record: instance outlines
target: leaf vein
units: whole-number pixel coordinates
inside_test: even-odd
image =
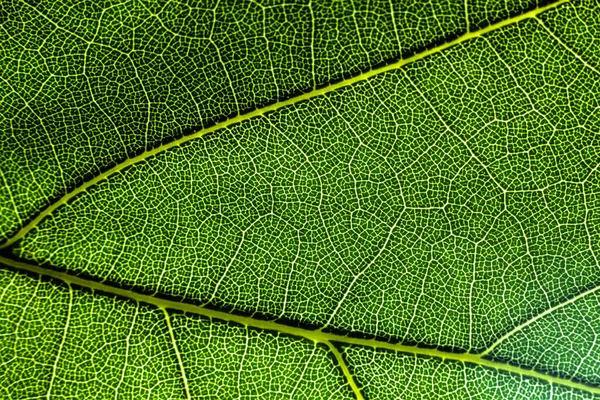
[[[91,187],[132,165],[146,160],[170,149],[200,138],[207,134],[215,132],[243,122],[307,100],[333,92],[383,73],[399,69],[406,65],[422,59],[474,38],[480,37],[488,33],[524,20],[537,17],[537,15],[566,3],[569,0],[560,0],[487,26],[482,29],[466,33],[459,37],[418,53],[406,58],[401,58],[394,62],[374,68],[355,76],[306,93],[259,108],[244,114],[239,114],[214,125],[200,129],[195,132],[154,148],[148,150],[134,157],[128,158],[120,163],[77,186],[41,211],[26,225],[20,229],[17,233],[0,245],[0,249],[9,247],[22,238],[58,208],[77,196],[85,192]],[[65,30],[51,20],[44,13],[39,14],[59,29]],[[86,39],[69,32],[84,41]]]

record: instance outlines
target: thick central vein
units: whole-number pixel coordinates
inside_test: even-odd
[[[80,277],[7,258],[0,255],[0,263],[22,272],[31,273],[60,280],[70,286],[73,285],[99,292],[117,296],[153,306],[163,310],[173,310],[203,316],[208,318],[241,324],[252,328],[270,332],[277,332],[324,344],[330,347],[332,343],[338,343],[342,345],[352,345],[384,349],[402,353],[437,358],[446,361],[479,365],[484,367],[525,377],[535,378],[549,383],[600,395],[600,388],[547,374],[537,371],[486,358],[483,354],[463,353],[456,353],[435,349],[388,342],[382,340],[357,338],[338,334],[292,326],[285,324],[206,308],[202,306],[157,297]]]
[[[6,248],[22,238],[45,218],[50,215],[59,207],[78,195],[84,193],[91,187],[132,165],[143,161],[165,151],[201,137],[208,134],[278,110],[284,107],[296,104],[340,89],[368,79],[379,74],[398,69],[406,65],[422,59],[474,38],[527,19],[534,18],[544,12],[567,2],[569,0],[560,0],[545,6],[540,7],[514,17],[503,20],[477,31],[469,32],[452,40],[414,55],[380,67],[375,68],[358,75],[303,94],[280,101],[244,114],[240,114],[207,128],[201,129],[191,134],[149,150],[120,163],[76,187],[43,210],[33,219],[13,236],[0,246],[0,248]]]

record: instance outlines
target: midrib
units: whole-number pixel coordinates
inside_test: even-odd
[[[542,380],[554,384],[595,394],[600,394],[600,388],[562,378],[488,359],[483,356],[489,352],[479,354],[457,353],[392,343],[374,339],[360,339],[337,334],[291,326],[284,324],[210,309],[197,305],[160,298],[102,283],[0,256],[0,262],[22,272],[27,272],[60,280],[68,285],[73,285],[118,296],[154,306],[162,310],[173,310],[195,314],[224,321],[237,323],[257,329],[285,334],[324,344],[334,349],[331,343],[362,346],[465,363],[470,363],[497,370]],[[466,41],[529,18],[535,18],[540,14],[565,3],[569,0],[562,0],[496,23],[477,31],[467,33],[453,40],[411,56],[330,85],[233,117],[214,125],[155,148],[128,159],[103,172],[70,191],[43,210],[32,220],[4,243],[0,245],[0,249],[7,248],[22,238],[55,210],[91,187],[130,166],[168,150],[205,135],[266,114],[337,90],[365,80],[388,71],[392,71]],[[358,399],[363,399],[359,389],[351,376],[347,377],[349,382]],[[344,375],[350,375],[350,371],[345,371]]]
[[[120,163],[76,187],[43,210],[33,219],[13,236],[1,245],[0,249],[9,247],[22,238],[55,210],[76,196],[84,192],[91,187],[126,168],[170,149],[199,138],[205,135],[266,114],[340,89],[353,84],[364,81],[374,76],[390,71],[398,69],[406,65],[440,52],[468,40],[473,39],[506,26],[514,24],[527,19],[533,18],[544,12],[557,7],[567,2],[569,0],[559,0],[559,1],[540,7],[514,17],[506,19],[476,31],[468,32],[460,37],[414,55],[380,67],[370,70],[358,75],[300,95],[233,117],[212,126],[195,132],[168,143],[144,152]]]
[[[162,310],[171,310],[203,316],[208,318],[241,324],[245,326],[267,331],[281,333],[323,344],[338,343],[344,345],[353,345],[388,350],[401,353],[438,358],[443,360],[474,364],[500,371],[530,378],[535,378],[553,384],[594,394],[600,395],[600,388],[573,381],[569,379],[557,377],[533,370],[511,365],[486,358],[480,354],[464,353],[455,353],[434,349],[387,342],[380,340],[355,338],[333,333],[324,332],[319,329],[313,330],[255,318],[206,308],[202,306],[161,298],[80,277],[0,256],[0,264],[4,264],[18,271],[31,273],[60,280],[69,286],[73,285],[99,292],[124,298],[151,305]]]

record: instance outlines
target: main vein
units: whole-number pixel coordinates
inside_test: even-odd
[[[50,215],[59,207],[78,195],[86,192],[89,188],[132,165],[143,161],[165,151],[201,137],[205,135],[280,109],[284,107],[296,104],[340,89],[365,80],[377,75],[400,68],[406,65],[440,52],[468,40],[473,39],[506,26],[514,24],[527,19],[533,18],[549,9],[556,8],[569,0],[559,0],[559,1],[534,9],[522,14],[497,22],[477,31],[469,31],[463,35],[432,48],[383,66],[375,68],[358,75],[303,94],[280,101],[244,114],[240,114],[207,128],[201,129],[191,134],[141,153],[120,163],[85,182],[64,195],[39,213],[36,217],[0,246],[0,249],[9,247],[22,238],[33,229],[46,217]]]
[[[272,332],[277,332],[324,344],[331,348],[333,342],[343,345],[353,345],[384,349],[409,354],[437,358],[447,361],[460,362],[464,364],[474,364],[500,371],[515,374],[520,376],[539,379],[549,383],[600,395],[600,388],[533,370],[486,358],[483,354],[463,353],[456,353],[435,349],[388,342],[381,340],[350,337],[344,335],[292,326],[278,322],[265,320],[206,308],[198,305],[161,298],[76,276],[67,273],[54,270],[0,256],[0,263],[20,271],[53,278],[61,281],[70,286],[73,285],[151,305],[162,310],[173,310],[203,316],[208,318],[237,323],[257,329]],[[353,387],[354,391],[359,393],[358,387]]]

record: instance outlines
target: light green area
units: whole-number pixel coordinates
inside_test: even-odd
[[[350,346],[344,348],[344,354],[359,382],[366,397],[371,400],[414,399],[475,400],[520,399],[543,400],[579,400],[596,398],[591,394],[557,385],[550,385],[534,378],[524,377],[514,374],[501,373],[473,364],[464,363],[459,361],[444,361],[440,359],[422,357],[385,351],[375,351],[371,349]]]
[[[508,338],[500,342],[489,354],[493,358],[503,360],[511,360],[516,363],[533,367],[539,371],[551,371],[558,372],[564,376],[589,382],[596,385],[600,385],[600,343],[598,323],[598,316],[600,312],[600,293],[594,292],[560,309],[546,315],[529,325],[522,328],[515,332]]]
[[[281,335],[266,334],[262,331],[253,330],[246,327],[182,314],[177,314],[172,317],[174,334],[182,354],[182,360],[189,384],[191,397],[197,399],[248,398],[267,399],[352,399],[352,392],[336,367],[326,348],[313,342],[304,341]]]
[[[2,357],[0,372],[0,386],[3,398],[14,399],[46,398],[51,399],[115,399],[167,398],[184,399],[180,373],[172,352],[164,318],[161,312],[135,303],[81,292],[8,271],[2,270],[0,274],[2,293],[0,353]]]
[[[215,321],[224,321],[264,331],[280,333],[327,346],[353,392],[357,400],[363,400],[364,398],[355,379],[337,346],[350,345],[389,350],[396,352],[430,358],[448,360],[477,365],[505,374],[513,374],[521,377],[538,379],[550,385],[555,385],[592,394],[600,394],[600,388],[564,377],[557,376],[544,372],[539,372],[526,366],[522,367],[501,360],[495,361],[486,354],[505,341],[513,332],[507,334],[484,352],[479,354],[449,352],[445,350],[414,345],[395,343],[379,339],[368,339],[333,333],[320,329],[298,327],[282,322],[251,316],[246,316],[179,301],[171,300],[131,290],[30,264],[12,260],[0,256],[1,263],[19,271],[52,278],[56,281],[82,288],[154,306],[162,310],[168,316],[166,309],[184,313],[190,316],[203,316]],[[530,320],[531,323],[574,302],[591,294],[590,292],[584,292],[571,300],[545,312]],[[180,367],[186,393],[190,393],[188,381],[179,347],[174,345],[174,352]],[[170,317],[165,319],[172,342],[177,343]],[[525,325],[516,327],[514,331],[524,329]]]
[[[346,2],[328,7],[279,4],[265,9],[252,2],[229,9],[219,20],[223,46],[201,46],[206,35],[199,8],[122,3],[100,9],[67,7],[47,15],[23,2],[0,11],[0,28],[12,31],[0,53],[9,67],[28,68],[22,75],[7,67],[0,104],[6,134],[0,141],[0,227],[5,237],[22,228],[7,244],[12,257],[41,265],[2,258],[5,265],[114,294],[117,298],[73,290],[6,271],[1,274],[2,372],[0,386],[9,397],[214,398],[394,398],[406,396],[464,398],[587,398],[598,392],[599,285],[600,193],[598,167],[598,55],[593,45],[598,20],[594,2],[574,1],[543,14],[538,10],[506,20],[519,4],[447,4],[435,1],[387,14],[381,11],[391,3],[367,4],[365,13]],[[465,29],[471,30],[487,21],[504,20],[410,58],[242,116],[145,153],[148,142],[175,137],[182,129],[305,88],[376,64],[404,46],[428,44],[454,28]],[[204,303],[286,319],[276,323],[204,308]],[[275,13],[257,37],[248,18],[297,8],[310,12]],[[80,177],[91,173],[77,189],[45,209],[46,202]],[[270,42],[265,30],[286,40],[299,40],[281,25],[300,31],[300,45]],[[183,297],[196,305],[141,294],[139,290]],[[344,336],[351,332],[393,339],[401,344]],[[414,343],[465,350],[462,354],[410,345]],[[48,39],[40,50],[31,50],[27,37]],[[142,154],[106,170],[131,149]],[[333,27],[326,32],[302,23],[304,18]],[[70,273],[86,273],[92,280],[46,269],[48,264]],[[320,330],[291,327],[288,322],[308,322]],[[187,12],[189,24],[168,24]],[[272,81],[259,73],[269,60]],[[185,44],[187,57],[173,58]],[[166,313],[167,308],[197,315]],[[35,210],[42,217],[27,224]],[[133,290],[116,288],[120,284],[135,286]],[[227,17],[244,21],[227,25]],[[342,345],[346,360],[334,346]]]
[[[446,37],[465,32],[468,13],[472,29],[536,3],[520,0],[493,1],[471,0],[452,0],[420,2],[360,1],[252,1],[238,0],[216,1],[53,1],[45,0],[33,2],[4,1],[0,16],[0,130],[7,133],[0,140],[0,239],[7,238],[51,200],[64,194],[66,190],[113,164],[164,139],[172,138],[217,119],[366,70],[376,65]]]
[[[51,285],[39,283],[15,273],[3,270],[0,273],[1,288],[0,297],[1,304],[0,311],[0,397],[8,399],[22,397],[28,393],[42,395],[47,393],[51,374],[54,366],[53,361],[59,349],[65,325],[68,294],[66,290],[59,290]]]
[[[208,319],[193,318],[180,314],[170,315],[171,335],[163,311],[132,301],[95,295],[0,269],[1,295],[0,324],[0,386],[3,398],[12,399],[50,398],[55,399],[167,399],[221,399],[225,398],[288,399],[350,399],[352,394],[325,348],[313,343],[289,337],[271,334],[221,322],[213,323]]]

